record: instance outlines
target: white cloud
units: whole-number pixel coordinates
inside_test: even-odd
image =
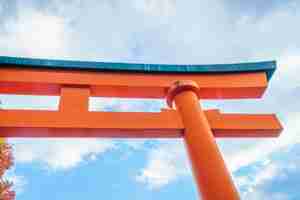
[[[140,172],[138,176],[137,174],[136,180],[147,185],[151,189],[157,189],[170,183],[171,182],[175,181],[182,176],[189,175],[189,170],[187,161],[186,154],[183,143],[180,141],[171,141],[162,144],[157,148],[151,149],[148,156],[148,160],[146,165]]]
[[[75,167],[87,160],[94,160],[96,155],[98,156],[106,152],[115,148],[114,142],[110,140],[101,139],[35,139],[31,140],[27,139],[20,140],[14,140],[14,155],[16,163],[30,163],[35,162],[44,164],[53,170],[70,169]]]
[[[267,199],[278,200],[288,200],[290,199],[288,195],[287,194],[279,193],[267,193],[260,191],[257,191],[253,192],[247,196],[246,195],[245,199],[250,200],[263,200]]]
[[[67,32],[66,23],[62,17],[50,15],[40,12],[35,11],[31,9],[24,8],[19,14],[18,18],[16,20],[15,18],[7,20],[4,24],[4,28],[5,32],[0,33],[0,46],[7,48],[2,48],[1,53],[3,55],[12,55],[34,57],[39,57],[58,58],[58,55],[67,55],[67,46],[68,36]]]
[[[254,188],[265,183],[267,181],[271,180],[276,176],[283,176],[282,171],[280,168],[280,166],[278,166],[274,163],[270,163],[261,168],[253,177],[253,174],[250,180],[247,175],[239,177],[237,177],[237,179],[241,179],[244,181],[237,181],[241,187],[245,185],[248,187],[247,192],[250,193],[254,191]],[[248,177],[248,180],[247,178]],[[246,181],[245,179],[246,178]]]
[[[300,79],[298,75],[298,74],[300,67],[300,49],[296,50],[292,49],[285,52],[283,52],[283,54],[280,58],[278,64],[279,67],[276,73],[278,74],[276,75],[272,81],[275,83],[272,83],[277,85],[275,86],[279,88],[290,89],[300,87]]]
[[[275,58],[280,55],[283,50],[299,46],[299,29],[294,26],[300,18],[298,10],[300,6],[296,3],[286,3],[275,8],[258,18],[255,13],[249,13],[237,15],[233,3],[219,0],[205,1],[192,1],[186,2],[174,0],[159,1],[155,0],[146,0],[142,1],[132,0],[124,2],[119,0],[105,1],[81,1],[77,0],[67,1],[46,1],[42,3],[32,0],[30,4],[17,1],[17,8],[16,12],[18,17],[9,19],[7,30],[9,37],[3,37],[0,53],[12,55],[56,57],[64,57],[78,59],[109,60],[123,61],[132,60],[144,62],[191,63],[233,62]],[[255,8],[255,1],[250,4]],[[44,6],[34,6],[34,4],[41,4]]]
[[[130,148],[135,151],[140,150],[146,149],[145,148],[145,143],[149,142],[150,141],[154,141],[150,139],[128,139],[120,141],[121,142],[128,146]]]
[[[297,187],[293,187],[297,178],[299,174],[299,161],[298,157],[299,147],[293,146],[295,147],[286,147],[278,151],[273,153],[269,156],[269,160],[256,162],[255,164],[242,169],[247,171],[247,173],[239,173],[234,176],[234,179],[240,189],[242,198],[245,199],[278,199],[296,199],[299,195],[297,192]]]
[[[23,95],[2,95],[0,94],[1,105],[1,109],[14,109],[35,110],[58,110],[59,98],[56,96],[43,96]]]

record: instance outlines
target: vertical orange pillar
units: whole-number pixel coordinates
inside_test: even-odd
[[[193,172],[196,180],[197,186],[203,200],[236,200],[240,199],[231,177],[216,143],[208,122],[204,113],[199,103],[197,94],[199,89],[196,83],[189,81],[177,81],[170,89],[168,93],[167,100],[169,106],[172,106],[174,100],[176,107],[182,118],[185,129],[184,138],[189,157],[191,161]]]

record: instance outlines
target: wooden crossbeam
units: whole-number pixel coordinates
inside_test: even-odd
[[[142,98],[164,98],[168,89],[172,83],[178,80],[191,80],[197,83],[201,89],[198,96],[204,99],[217,99],[240,98],[258,98],[262,96],[268,84],[266,72],[261,71],[253,72],[227,73],[211,73],[189,74],[179,74],[173,73],[163,74],[145,73],[123,72],[96,72],[72,70],[66,70],[34,69],[14,68],[2,66],[0,69],[0,93],[7,94],[49,95],[60,95],[61,88],[67,86],[75,86],[79,87],[86,86],[90,86],[90,96],[115,97]]]
[[[163,110],[159,113],[139,112],[87,112],[79,114],[72,114],[56,111],[39,111],[17,110],[0,110],[0,137],[109,137],[132,138],[175,138],[182,137],[184,133],[184,128],[179,115],[176,110]],[[272,114],[222,114],[217,110],[211,110],[205,112],[212,130],[215,137],[277,137],[280,133],[282,128],[276,116]]]
[[[164,109],[160,112],[156,113],[144,112],[88,112],[88,101],[91,91],[90,87],[68,87],[61,88],[60,95],[59,111],[16,110],[0,110],[0,137],[104,137],[137,138],[171,138],[182,137],[184,133],[184,127],[180,116],[175,109]],[[274,137],[278,136],[282,129],[280,124],[275,115],[227,114],[222,114],[217,110],[211,110],[205,112],[211,128],[215,137]]]

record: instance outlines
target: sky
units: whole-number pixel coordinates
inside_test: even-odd
[[[278,139],[218,139],[217,141],[242,198],[249,200],[292,200],[300,199],[300,111],[300,36],[300,1],[294,0],[245,1],[241,0],[188,0],[96,0],[85,1],[77,0],[0,0],[0,55],[40,58],[70,59],[96,61],[112,61],[154,63],[190,64],[225,63],[272,60],[277,60],[278,67],[265,94],[262,99],[209,101],[203,101],[204,108],[217,108],[224,112],[251,113],[276,113],[283,123],[284,131]],[[142,140],[99,139],[8,139],[14,148],[15,166],[5,175],[14,182],[18,200],[55,200],[104,199],[111,200],[123,198],[134,200],[145,200],[150,199],[163,200],[168,198],[197,200],[198,196],[182,140]],[[166,106],[164,100],[93,98],[90,102],[90,110],[121,111],[157,111]],[[57,109],[58,97],[47,97],[0,95],[2,109]]]

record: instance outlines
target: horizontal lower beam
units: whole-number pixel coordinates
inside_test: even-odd
[[[184,127],[177,111],[173,110],[164,110],[158,113],[120,112],[122,113],[112,112],[76,112],[42,111],[8,110],[0,110],[0,137],[106,137],[129,138],[175,138],[182,137],[184,133]],[[221,114],[215,110],[205,112],[215,137],[277,137],[280,133],[282,128],[275,115],[255,115],[233,114]]]
[[[175,81],[182,80],[191,80],[197,83],[201,89],[199,96],[204,99],[220,99],[243,98],[260,98],[263,94],[267,86],[267,76],[266,72],[252,72],[230,73],[214,73],[192,74],[163,74],[124,72],[98,72],[67,70],[52,70],[48,69],[40,70],[36,69],[10,68],[2,66],[0,70],[0,93],[9,94],[48,95],[60,95],[60,88],[67,86],[88,86],[91,90],[91,96],[112,97],[139,98],[164,98],[168,89]]]
[[[282,132],[283,128],[275,114],[220,114],[219,120],[211,120],[211,125],[218,134],[219,137],[274,137],[278,136]]]

